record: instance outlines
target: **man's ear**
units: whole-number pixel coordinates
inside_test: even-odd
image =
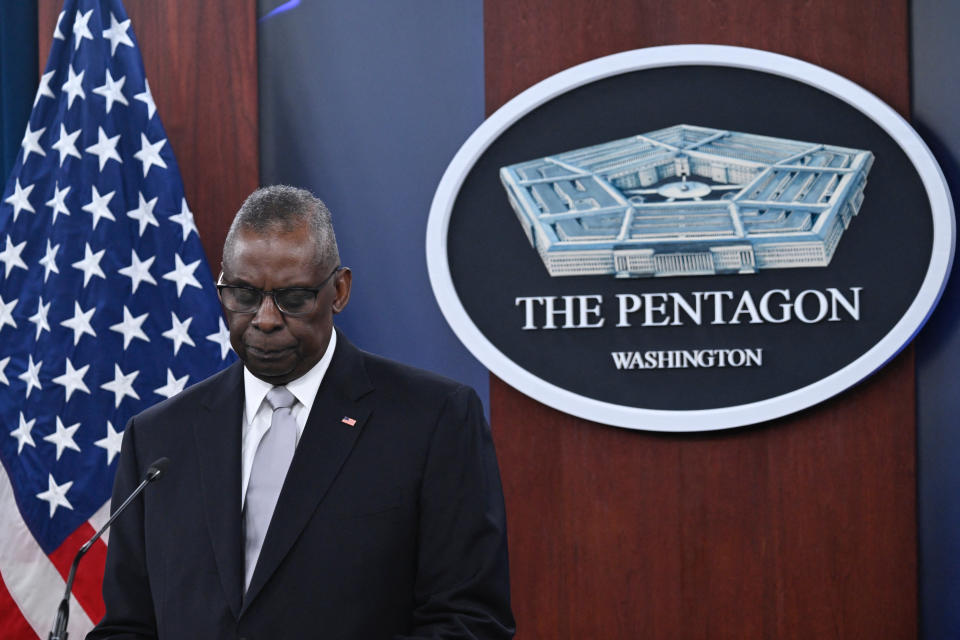
[[[340,313],[346,306],[349,301],[352,283],[352,272],[349,267],[344,267],[334,276],[334,283],[336,294],[332,304],[332,310],[334,314]]]

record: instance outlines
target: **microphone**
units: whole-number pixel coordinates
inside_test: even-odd
[[[93,537],[84,544],[76,554],[70,569],[63,598],[59,605],[54,625],[48,636],[48,640],[68,640],[68,634],[66,630],[69,616],[69,600],[77,568],[81,559],[93,545],[127,507],[145,488],[148,484],[161,478],[170,462],[167,457],[161,457],[152,463],[148,468],[142,481],[136,488],[114,512],[108,520]]]

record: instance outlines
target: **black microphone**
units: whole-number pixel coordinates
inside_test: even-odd
[[[169,463],[169,458],[161,457],[152,463],[147,470],[142,481],[121,505],[116,509],[108,520],[95,535],[80,548],[74,559],[69,572],[64,595],[59,605],[54,625],[48,636],[48,640],[67,640],[68,634],[66,630],[69,616],[69,601],[76,572],[80,560],[116,519],[127,507],[144,489],[148,484],[157,480],[162,477]]]

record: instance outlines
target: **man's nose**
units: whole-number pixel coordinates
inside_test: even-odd
[[[252,324],[258,329],[264,332],[268,332],[275,331],[284,325],[284,319],[282,314],[276,305],[272,295],[264,295],[262,302],[252,320]]]

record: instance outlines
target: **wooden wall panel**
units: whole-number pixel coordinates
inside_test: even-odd
[[[158,2],[154,0],[125,0],[125,5],[140,47],[148,81],[171,146],[179,164],[188,202],[194,214],[200,236],[214,275],[218,272],[224,238],[230,222],[243,199],[259,185],[256,26],[256,3],[251,0],[178,0],[174,2]],[[63,5],[62,0],[39,0],[39,54],[41,71],[45,65],[58,15]]]
[[[759,48],[795,57],[828,68],[864,86],[904,114],[909,108],[908,3],[904,0],[783,0],[776,2],[761,0],[609,0],[601,4],[575,0],[484,0],[484,50],[486,70],[486,102],[488,114],[532,84],[566,68],[597,57],[636,48],[674,44],[719,44]]]
[[[762,425],[717,433],[672,435],[637,432],[594,424],[557,412],[491,377],[491,417],[502,471],[509,518],[512,582],[519,639],[552,638],[912,638],[917,634],[915,408],[913,351],[910,347],[883,370],[854,389],[802,413]],[[664,44],[703,43],[748,46],[791,55],[831,69],[866,87],[906,115],[909,104],[907,1],[825,0],[770,2],[763,0],[612,0],[600,4],[577,0],[484,0],[487,112],[491,112],[531,84],[572,65],[618,51]]]

